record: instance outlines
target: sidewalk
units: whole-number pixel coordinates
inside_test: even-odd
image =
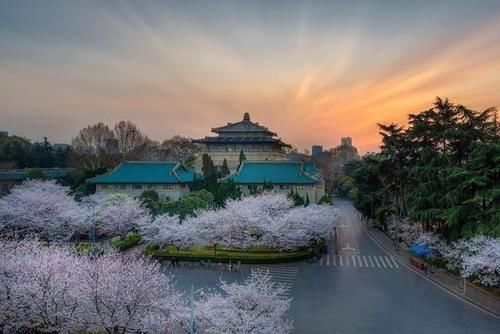
[[[466,291],[464,295],[463,290],[463,279],[447,272],[439,268],[435,268],[433,273],[429,272],[426,274],[422,271],[409,265],[412,255],[406,247],[402,247],[399,252],[395,250],[391,239],[381,231],[375,228],[369,226],[367,222],[362,222],[361,225],[364,231],[380,246],[387,252],[415,271],[426,277],[455,295],[500,318],[500,297],[493,294],[467,281]]]

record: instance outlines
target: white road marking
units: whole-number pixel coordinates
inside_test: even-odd
[[[394,264],[396,268],[399,268],[399,266],[393,257],[391,255],[391,259]]]
[[[378,268],[382,268],[381,267],[375,255],[373,258],[374,259],[376,263]]]
[[[368,256],[369,262],[370,260],[371,267],[375,267],[374,266],[371,256]]]
[[[346,254],[346,259],[345,257],[346,262],[346,266],[350,266],[350,264],[348,256]]]
[[[385,259],[389,267],[392,269],[393,267],[389,260],[387,256],[384,256]]]
[[[383,260],[382,256],[379,256],[381,262],[384,268],[388,268],[387,267]]]
[[[332,255],[332,265],[335,266],[336,266],[336,255]]]
[[[359,266],[362,267],[361,258],[358,254],[357,259],[359,263]]]
[[[340,266],[344,266],[343,265],[342,255],[339,255],[339,258]]]
[[[351,257],[354,268],[355,267],[357,266],[356,263],[354,255],[351,256]]]
[[[365,262],[365,267],[368,267],[368,264],[365,256],[363,256],[364,264]]]

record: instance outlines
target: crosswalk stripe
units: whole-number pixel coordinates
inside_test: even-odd
[[[391,255],[391,259],[394,264],[396,268],[400,268],[399,267],[397,263],[393,257]]]
[[[375,267],[374,266],[371,256],[368,256],[369,262],[370,260],[371,267]]]
[[[344,266],[343,265],[342,255],[339,255],[339,258],[340,266]]]
[[[393,268],[393,267],[388,258],[386,257],[388,256],[384,256],[384,257],[386,261],[386,262],[391,269]]]
[[[359,255],[358,254],[357,259],[359,263],[359,266],[362,267],[361,259]]]
[[[354,268],[355,267],[357,266],[356,263],[354,255],[351,256],[351,257]]]
[[[384,268],[388,268],[387,267],[383,260],[382,256],[379,256],[381,262]]]
[[[351,266],[349,260],[348,256],[345,257],[346,265],[347,266]]]
[[[337,263],[336,259],[336,255],[332,255],[332,262],[333,266],[336,266],[336,261]]]
[[[376,257],[374,255],[373,259],[374,259],[376,263],[378,268],[382,268],[381,267]]]
[[[363,256],[364,264],[365,262],[365,267],[368,267],[368,264],[365,256]]]

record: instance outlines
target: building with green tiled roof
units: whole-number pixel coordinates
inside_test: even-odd
[[[189,193],[189,184],[193,182],[195,178],[195,172],[179,163],[175,162],[165,162],[127,161],[121,164],[113,170],[102,175],[87,180],[88,183],[96,185],[96,193],[124,193],[132,197],[138,197],[146,190],[155,190],[162,199],[170,199],[175,200]]]
[[[245,154],[246,160],[250,161],[277,160],[287,160],[287,150],[291,146],[278,138],[275,132],[270,131],[267,127],[263,126],[256,122],[251,121],[249,113],[245,113],[241,121],[214,128],[211,130],[217,136],[209,136],[199,139],[194,139],[192,142],[203,145],[203,153],[208,153],[216,166],[222,166],[224,160],[226,160],[231,171],[236,171],[239,165],[239,157],[241,150]],[[198,159],[195,166],[197,171],[201,170],[201,159]]]
[[[324,194],[325,186],[322,174],[315,168],[314,164],[307,162],[285,161],[244,161],[238,170],[234,173],[220,180],[222,181],[231,180],[238,185],[244,194],[248,194],[251,190],[257,187],[272,186],[274,191],[285,193],[290,193],[292,190],[299,193],[303,198],[307,194],[311,202],[317,203]]]

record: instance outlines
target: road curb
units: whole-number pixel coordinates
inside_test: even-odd
[[[457,293],[457,292],[436,280],[435,280],[428,276],[423,274],[408,264],[406,260],[399,255],[393,253],[384,246],[374,237],[370,233],[361,221],[360,225],[364,233],[383,251],[387,254],[396,258],[400,263],[410,270],[426,280],[459,299],[468,304],[499,320],[500,318],[500,313],[493,311],[488,308],[461,294]]]

